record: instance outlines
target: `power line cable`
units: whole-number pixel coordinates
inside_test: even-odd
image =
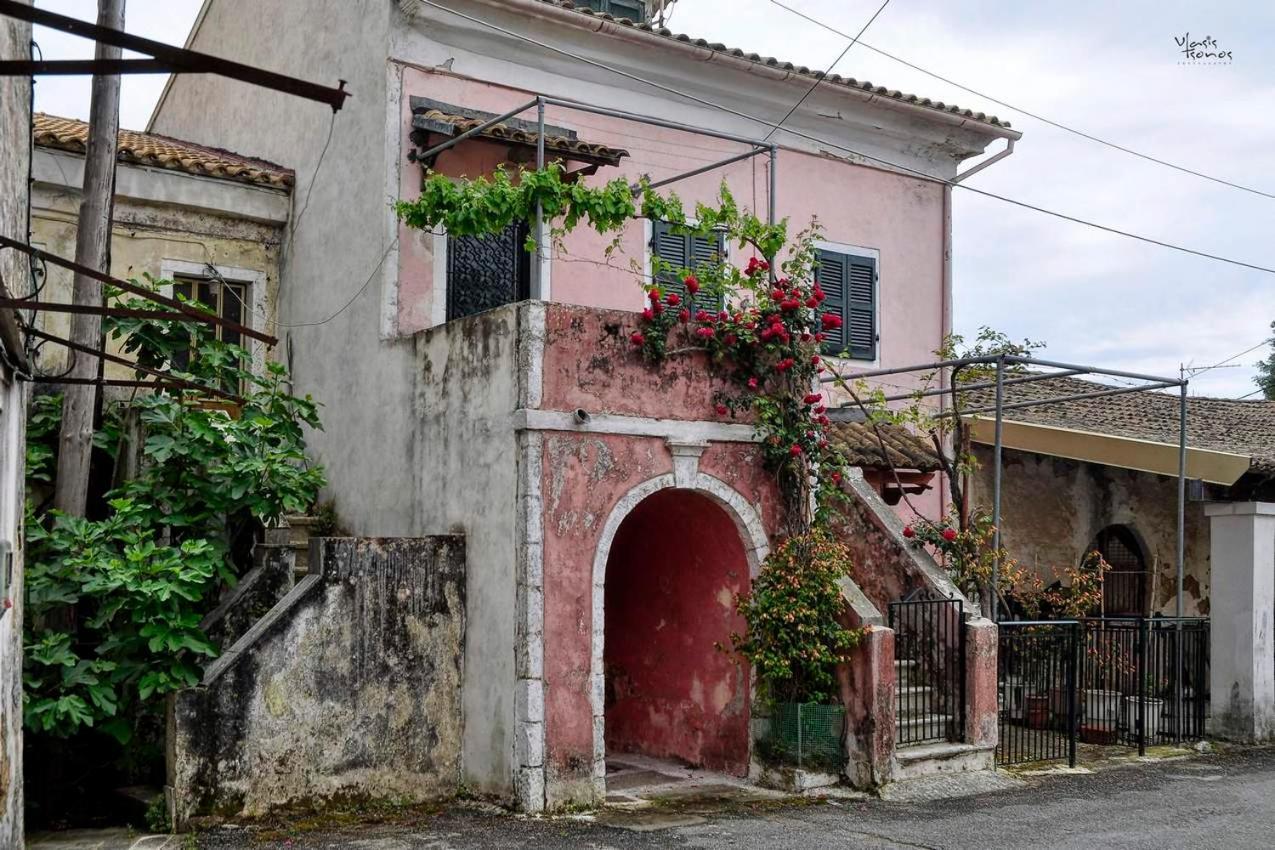
[[[851,39],[843,50],[824,72],[818,74],[816,80],[795,104],[790,108],[788,112],[767,134],[764,141],[769,141],[773,135],[795,112],[807,99],[819,85],[833,70],[859,40],[865,32],[889,4],[891,0],[885,0],[878,9]]]
[[[1062,213],[992,192],[929,174],[920,170],[850,148],[840,143],[785,127],[784,132],[796,137],[834,148],[864,159],[915,175],[925,180],[949,186],[1063,220],[1091,227],[1102,231],[1187,254],[1265,273],[1275,275],[1275,269],[1189,248]],[[767,120],[630,73],[602,62],[582,56],[445,6],[431,0],[418,0],[423,4],[544,49],[720,111],[766,126],[772,126]]]
[[[1243,356],[1271,343],[1272,339],[1268,337],[1255,345],[1216,363],[1209,366],[1193,368],[1188,366],[1186,371],[1191,373],[1193,377],[1204,372],[1214,369],[1222,367]]]
[[[990,96],[865,42],[859,41],[860,46],[923,74],[1010,110],[1082,138],[1153,163],[1216,183],[1275,200],[1275,193],[1271,193],[1211,175],[1149,155],[1050,119],[1039,114]],[[849,37],[846,33],[828,24],[789,6],[779,0],[769,0],[774,4],[828,31],[843,37]]]

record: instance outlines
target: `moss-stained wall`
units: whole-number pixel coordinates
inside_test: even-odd
[[[1131,527],[1142,546],[1149,573],[1149,613],[1175,614],[1177,478],[1007,449],[1004,453],[1002,485],[1002,530],[1005,547],[1021,565],[1035,569],[1048,583],[1055,580],[1055,571],[1078,565],[1102,528],[1116,524]],[[1184,615],[1205,617],[1209,612],[1209,528],[1201,503],[1186,503],[1186,533]],[[990,509],[992,501],[992,450],[980,444],[973,449],[979,463],[972,492],[974,502]]]
[[[461,689],[465,624],[466,562],[464,539],[456,535],[420,538],[329,538],[312,541],[312,564],[318,567],[208,668],[203,686],[177,693],[170,704],[169,749],[169,793],[176,825],[183,826],[201,817],[259,816],[276,808],[340,798],[418,801],[454,794],[461,782]]]

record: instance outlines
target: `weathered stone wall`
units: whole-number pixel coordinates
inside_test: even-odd
[[[1007,551],[1023,566],[1036,570],[1048,584],[1056,579],[1055,570],[1078,566],[1100,530],[1114,523],[1131,527],[1142,546],[1150,574],[1149,613],[1175,614],[1176,583],[1176,526],[1177,482],[1175,478],[1008,449],[1004,451],[1002,483],[1002,535]],[[1202,503],[1186,503],[1185,616],[1209,615],[1209,530]],[[975,504],[991,506],[993,466],[990,447],[974,446],[979,465],[971,495]]]
[[[209,668],[200,687],[177,693],[169,706],[169,790],[175,823],[182,826],[202,817],[258,816],[279,807],[338,797],[418,801],[452,794],[461,782],[461,685],[463,665],[466,558],[463,537],[442,536],[422,538],[329,538],[312,541],[312,572]]]
[[[0,848],[23,847],[22,740],[22,632],[23,566],[21,542],[23,455],[25,419],[25,385],[17,380],[6,366],[0,365],[0,546],[12,547],[11,566],[5,563],[5,554],[0,550],[0,570],[9,570],[8,585],[0,605],[12,604],[11,609],[0,608]],[[19,76],[0,77],[0,191],[0,234],[26,242],[29,192],[26,183],[30,131],[30,78]],[[14,60],[30,58],[31,25],[0,16],[0,56]],[[0,279],[8,293],[19,297],[30,292],[29,268],[24,255],[12,250],[0,252]]]

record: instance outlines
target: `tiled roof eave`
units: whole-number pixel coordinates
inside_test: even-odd
[[[679,33],[647,23],[642,23],[577,6],[570,0],[537,0],[543,4],[570,13],[623,27],[636,34],[643,34],[685,46],[704,49],[766,68],[786,72],[811,81],[819,80],[833,86],[879,97],[885,102],[940,113],[979,125],[996,136],[1017,138],[1022,135],[1007,122],[994,115],[923,97],[837,74],[825,75],[823,71],[785,61]]]

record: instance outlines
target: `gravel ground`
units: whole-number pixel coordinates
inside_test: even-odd
[[[851,800],[802,804],[735,806],[698,801],[659,807],[645,814],[531,818],[477,811],[452,811],[401,818],[398,824],[324,829],[317,823],[265,831],[223,830],[200,835],[197,847],[213,850],[246,850],[269,847],[399,850],[459,848],[754,848],[1019,848],[1267,848],[1275,846],[1275,750],[1249,750],[1100,770],[1096,773],[1032,777],[1016,788],[973,796],[919,801]]]

